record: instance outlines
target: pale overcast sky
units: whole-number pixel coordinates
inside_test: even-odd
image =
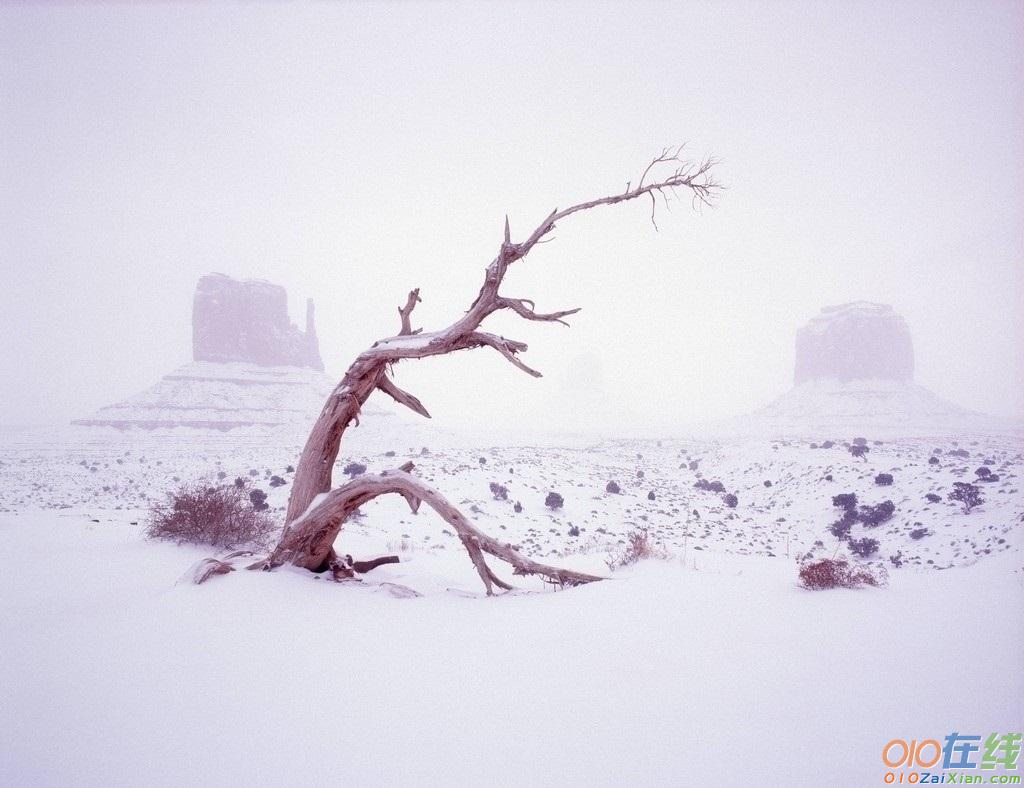
[[[413,285],[423,288],[417,322],[429,329],[446,324],[470,303],[499,244],[506,212],[515,237],[527,234],[552,208],[621,190],[662,146],[687,140],[692,154],[722,156],[719,178],[729,186],[717,209],[697,214],[681,203],[651,228],[648,202],[608,208],[573,218],[508,277],[507,292],[536,299],[541,310],[583,306],[571,329],[498,318],[493,330],[530,342],[527,361],[547,374],[534,381],[485,350],[399,366],[398,377],[443,421],[545,422],[567,412],[607,423],[677,423],[749,411],[791,385],[795,329],[826,305],[861,299],[892,304],[914,332],[918,382],[956,403],[999,415],[1024,416],[1024,231],[1024,7],[1020,2],[678,3],[658,4],[230,4],[4,5],[0,10],[0,423],[66,420],[135,393],[190,358],[190,308],[196,279],[210,271],[286,285],[297,322],[306,296],[315,297],[324,363],[337,374],[360,349],[397,329],[396,308]]]

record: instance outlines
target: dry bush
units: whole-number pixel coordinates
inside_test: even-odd
[[[864,566],[851,566],[847,561],[824,558],[816,561],[810,561],[800,565],[799,574],[801,585],[810,590],[819,590],[835,588],[859,588],[865,586],[879,587],[885,585],[886,579],[881,569],[873,570]]]
[[[212,486],[200,483],[184,484],[178,489],[167,494],[166,499],[151,506],[147,526],[148,538],[170,540],[178,543],[205,544],[223,548],[232,548],[242,546],[264,546],[277,525],[265,511],[256,507],[245,489],[236,485]]]
[[[647,528],[641,528],[630,532],[627,536],[628,543],[617,550],[610,552],[606,563],[611,571],[634,564],[639,561],[654,558],[663,560],[668,559],[670,555],[664,545],[653,543]]]

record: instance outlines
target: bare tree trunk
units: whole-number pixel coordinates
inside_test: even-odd
[[[358,356],[329,397],[306,442],[296,470],[282,538],[269,557],[250,567],[269,569],[288,563],[318,572],[330,570],[335,577],[351,576],[355,564],[339,559],[332,546],[345,520],[361,505],[378,496],[391,493],[403,495],[415,511],[423,500],[456,529],[489,594],[495,585],[505,590],[512,587],[495,576],[482,557],[485,552],[511,564],[515,574],[536,574],[557,585],[577,585],[601,578],[532,562],[512,548],[480,532],[441,494],[411,475],[412,464],[377,475],[363,475],[332,491],[332,474],[344,432],[350,423],[358,421],[358,413],[376,389],[428,419],[430,414],[417,398],[399,388],[389,376],[391,366],[404,359],[442,355],[463,350],[489,346],[526,373],[539,378],[540,373],[524,364],[517,356],[528,348],[524,343],[479,330],[483,321],[494,312],[508,309],[526,320],[565,323],[564,318],[579,311],[575,308],[547,313],[537,312],[533,300],[502,296],[499,291],[509,266],[527,255],[536,244],[544,242],[560,220],[595,207],[620,203],[647,196],[651,201],[651,219],[654,223],[657,195],[666,200],[680,189],[688,189],[694,204],[709,205],[720,188],[712,177],[713,159],[695,163],[681,159],[681,148],[665,150],[648,165],[635,188],[628,183],[624,192],[553,211],[523,242],[513,244],[507,216],[500,250],[486,270],[482,288],[466,313],[444,329],[427,333],[412,328],[411,315],[420,298],[418,288],[409,293],[407,301],[399,310],[400,329],[397,335],[379,341]],[[662,167],[670,170],[664,179],[644,185],[648,175]],[[201,568],[206,577],[230,570],[213,564]]]

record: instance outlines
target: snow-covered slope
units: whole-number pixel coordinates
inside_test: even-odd
[[[1003,432],[1024,432],[1024,425],[1010,421],[973,412],[942,399],[927,389],[912,382],[877,379],[842,381],[834,379],[819,379],[799,384],[763,408],[749,415],[725,421],[718,425],[721,430],[758,435],[819,437],[868,433],[881,437],[921,435],[984,434]]]
[[[91,416],[72,423],[83,426],[106,426],[121,429],[154,429],[184,427],[202,430],[227,430],[255,427],[278,427],[294,424],[309,425],[316,418],[337,381],[326,374],[309,368],[264,366],[243,362],[220,363],[196,361],[177,368],[153,386],[117,404],[104,407]],[[385,411],[369,405],[365,411],[367,415],[383,415]]]
[[[11,786],[104,788],[206,786],[214,788],[349,784],[422,788],[707,785],[859,788],[883,784],[882,748],[890,739],[1020,731],[1024,664],[1020,554],[956,571],[897,574],[888,589],[808,593],[796,586],[791,560],[693,553],[687,561],[648,562],[584,588],[479,598],[477,577],[459,549],[403,552],[403,564],[378,570],[364,582],[337,585],[302,572],[236,572],[202,586],[174,585],[182,570],[207,551],[143,541],[139,529],[113,517],[0,514],[0,615],[4,645],[0,669],[0,785]],[[389,548],[382,536],[349,540],[364,555]],[[418,588],[422,598],[396,598],[388,582]],[[579,568],[602,569],[600,562],[571,557]]]
[[[521,590],[488,600],[456,534],[426,507],[414,516],[397,496],[372,501],[344,526],[337,547],[360,558],[396,552],[402,560],[342,586],[298,571],[236,572],[198,587],[174,583],[211,550],[145,541],[146,506],[183,480],[238,478],[269,493],[271,512],[282,518],[303,434],[278,432],[80,429],[60,441],[25,432],[0,440],[0,692],[9,726],[0,726],[0,785],[67,786],[288,785],[323,781],[339,774],[362,785],[408,786],[521,785],[526,767],[533,785],[723,785],[864,786],[882,781],[881,747],[893,737],[1020,731],[1024,643],[1022,552],[1024,440],[1013,436],[905,438],[877,443],[859,460],[844,445],[763,439],[615,440],[588,446],[499,445],[415,430],[416,420],[382,432],[371,418],[345,436],[337,470],[356,460],[375,472],[413,459],[418,472],[485,530],[539,559],[609,576],[610,581],[554,594],[536,579],[513,577],[499,561],[492,567]],[[880,540],[871,564],[888,567],[889,588],[811,593],[796,586],[798,554],[845,554],[828,526],[840,516],[831,498],[853,492],[864,505],[893,501],[894,517],[874,528],[856,524],[854,536]],[[610,572],[604,561],[642,527],[670,558]],[[946,497],[956,481],[974,480],[981,466],[1000,478],[980,484],[986,501],[968,514]],[[738,500],[695,486],[700,481],[719,483]],[[543,505],[552,490],[565,498],[558,511]],[[507,487],[507,501],[492,495],[491,482]]]

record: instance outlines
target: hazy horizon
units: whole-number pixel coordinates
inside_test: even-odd
[[[191,357],[191,300],[198,276],[215,271],[284,285],[297,323],[306,297],[315,299],[322,357],[337,376],[358,352],[397,330],[396,309],[413,286],[424,296],[414,321],[428,330],[451,323],[473,299],[509,216],[514,239],[524,237],[551,209],[622,190],[663,146],[685,141],[692,156],[721,156],[718,177],[728,188],[713,211],[659,206],[657,233],[646,202],[600,209],[568,220],[508,276],[506,293],[535,299],[540,310],[583,307],[568,329],[499,316],[487,325],[530,344],[525,360],[546,376],[534,381],[486,350],[397,367],[398,380],[422,399],[440,424],[557,425],[569,410],[583,422],[648,428],[724,417],[757,409],[792,386],[795,331],[824,307],[861,299],[888,304],[905,317],[914,339],[917,383],[966,408],[999,416],[1024,418],[1021,328],[1024,315],[1024,79],[1024,6],[1008,3],[820,7],[810,4],[560,5],[201,5],[0,6],[0,303],[7,329],[0,349],[2,423],[66,422],[142,390]]]

